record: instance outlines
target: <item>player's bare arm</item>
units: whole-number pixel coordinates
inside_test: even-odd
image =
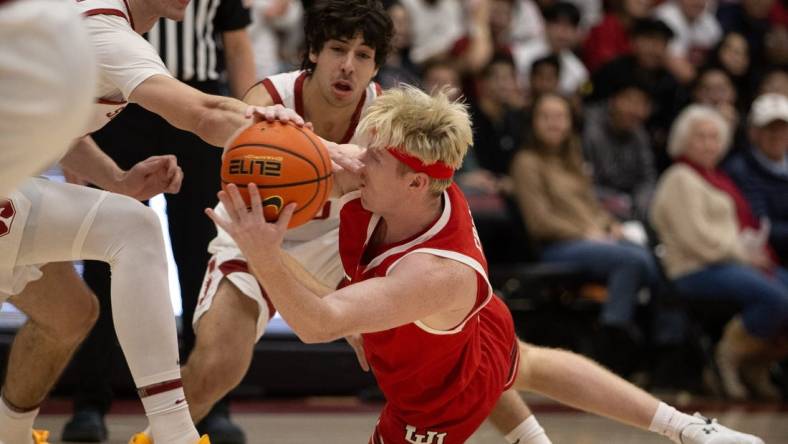
[[[247,29],[243,28],[238,30],[228,31],[222,33],[222,39],[225,49],[225,60],[227,67],[227,75],[232,96],[238,98],[242,98],[244,94],[255,81],[254,55]]]
[[[233,98],[212,95],[206,94],[175,79],[162,75],[154,75],[147,79],[134,89],[130,96],[130,101],[139,104],[144,108],[161,116],[169,123],[177,128],[189,131],[194,133],[207,142],[221,148],[231,135],[240,127],[244,126],[249,122],[244,115],[248,107],[245,103]]]
[[[273,99],[265,88],[262,83],[257,83],[249,89],[243,97],[243,101],[251,105],[265,107],[274,105]]]
[[[330,341],[353,334],[380,331],[420,320],[431,328],[447,330],[459,324],[472,308],[476,295],[476,276],[473,270],[462,264],[429,255],[415,254],[406,257],[386,277],[371,279],[333,292],[322,298],[297,280],[281,256],[280,246],[294,206],[288,205],[276,223],[267,223],[262,215],[262,206],[255,186],[250,184],[251,210],[247,209],[236,187],[231,185],[226,192],[220,192],[219,196],[229,215],[228,221],[209,209],[206,213],[236,241],[276,307],[301,340],[309,343]]]
[[[77,140],[69,151],[60,162],[63,167],[81,178],[106,190],[129,196],[139,200],[146,200],[160,193],[176,193],[180,190],[183,174],[174,155],[153,156],[138,163],[126,172],[122,169],[96,145],[95,141],[88,135]]]

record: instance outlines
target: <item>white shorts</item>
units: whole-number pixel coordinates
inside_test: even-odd
[[[25,179],[40,173],[60,159],[76,137],[84,135],[91,113],[96,91],[96,64],[89,38],[79,15],[70,1],[50,0],[17,0],[0,6],[0,114],[0,197],[6,196]]]
[[[69,261],[81,258],[84,241],[92,225],[98,208],[107,196],[107,192],[86,187],[52,181],[40,178],[32,178],[23,182],[17,190],[10,192],[10,199],[0,199],[0,274],[0,301],[21,292],[29,282],[39,279],[42,275],[40,267],[46,263]]]
[[[193,326],[196,332],[199,320],[211,307],[219,284],[223,278],[227,278],[242,293],[256,302],[259,308],[257,324],[257,341],[262,336],[269,321],[275,314],[275,309],[256,279],[249,271],[246,260],[232,238],[223,230],[217,227],[218,235],[209,245],[209,251],[212,255],[203,281],[193,319]],[[345,276],[341,263],[338,250],[338,228],[335,228],[309,241],[285,241],[282,248],[301,264],[305,269],[326,286],[336,287]],[[226,215],[220,204],[216,209],[217,213]]]

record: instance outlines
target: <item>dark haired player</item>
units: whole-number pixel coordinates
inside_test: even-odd
[[[386,59],[394,27],[387,13],[378,0],[325,0],[306,11],[305,24],[306,48],[301,70],[275,75],[264,79],[249,90],[244,98],[247,103],[260,106],[280,105],[293,110],[312,124],[316,133],[323,138],[338,143],[347,143],[352,140],[361,114],[382,91],[372,80]],[[193,420],[198,421],[209,412],[213,404],[238,385],[248,370],[253,354],[253,349],[275,312],[263,290],[247,267],[247,261],[234,241],[221,228],[208,248],[211,254],[194,316],[195,346],[182,370],[183,383]],[[329,199],[313,221],[289,231],[285,241],[284,249],[324,286],[335,288],[344,276],[338,252],[338,205],[336,197]],[[147,444],[151,442],[148,433],[136,434],[130,441],[134,444]],[[225,214],[221,203],[215,211]]]

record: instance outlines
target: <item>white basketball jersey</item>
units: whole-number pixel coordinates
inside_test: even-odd
[[[97,98],[92,120],[84,133],[89,134],[101,128],[119,113],[127,104],[128,97],[137,86],[150,77],[157,74],[171,76],[155,49],[139,34],[134,29],[133,19],[127,0],[73,0],[75,6],[83,16],[95,50],[99,69],[96,96]]]
[[[294,71],[267,77],[261,82],[275,103],[296,111],[300,116],[304,117],[303,96],[303,84],[308,75],[307,71]],[[319,212],[313,220],[301,226],[288,231],[284,240],[293,241],[307,241],[315,239],[339,227],[339,198],[330,198],[324,206],[323,211]],[[352,117],[351,123],[343,139],[335,142],[340,143],[355,143],[355,131],[362,114],[382,91],[380,85],[371,81],[363,94],[355,112]]]

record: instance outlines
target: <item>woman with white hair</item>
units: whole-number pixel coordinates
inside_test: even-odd
[[[731,302],[741,307],[741,313],[728,323],[715,354],[727,395],[741,400],[750,394],[744,383],[760,398],[779,399],[779,391],[770,383],[769,372],[770,365],[788,352],[785,341],[788,324],[788,271],[776,265],[774,253],[768,243],[768,227],[756,218],[746,200],[734,182],[717,167],[729,144],[731,129],[725,119],[714,109],[703,105],[691,105],[680,114],[672,126],[667,150],[675,162],[664,174],[658,184],[651,211],[652,224],[665,245],[664,265],[667,273],[683,296],[700,300]]]

